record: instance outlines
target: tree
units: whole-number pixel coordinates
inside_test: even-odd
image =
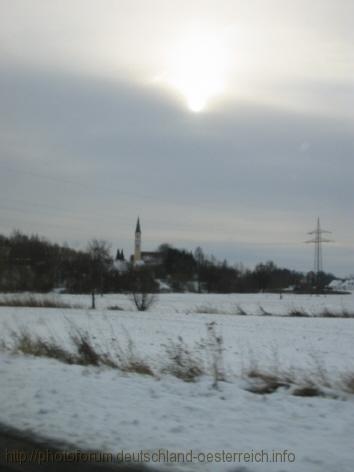
[[[159,252],[161,253],[162,263],[159,269],[159,275],[162,277],[168,277],[170,280],[175,291],[179,291],[184,290],[187,282],[193,280],[196,272],[196,262],[192,253],[182,249],[182,250],[174,248],[168,244],[159,245]]]
[[[108,268],[112,263],[112,259],[110,253],[110,245],[106,241],[94,239],[89,242],[87,250],[90,257],[91,264],[90,273],[90,281],[92,300],[92,309],[95,309],[95,294],[98,289],[103,294],[104,282],[103,277]]]
[[[130,300],[134,303],[138,311],[145,311],[149,309],[157,300],[157,290],[158,288],[152,273],[151,271],[145,268],[139,268],[132,271],[132,277],[131,290],[129,296]]]
[[[194,254],[194,258],[196,262],[197,266],[197,275],[198,289],[198,293],[201,293],[201,271],[202,267],[205,262],[205,257],[202,248],[198,246],[195,250]]]
[[[258,283],[258,286],[259,290],[263,291],[267,289],[269,287],[271,279],[272,273],[276,270],[276,266],[275,265],[272,261],[269,261],[265,264],[261,263],[256,266],[254,272],[254,276]]]

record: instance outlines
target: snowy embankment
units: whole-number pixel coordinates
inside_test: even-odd
[[[51,359],[0,353],[0,422],[22,429],[28,429],[49,438],[68,441],[82,448],[101,449],[112,453],[167,450],[171,452],[187,452],[193,449],[195,464],[170,464],[172,470],[233,470],[241,464],[248,471],[352,472],[354,460],[352,441],[354,435],[353,396],[338,390],[338,398],[300,397],[291,395],[287,389],[280,388],[270,395],[259,395],[247,391],[247,381],[242,374],[252,369],[303,373],[310,377],[324,374],[334,381],[343,373],[354,371],[354,319],[272,317],[268,316],[238,316],[219,312],[231,313],[234,306],[240,304],[250,312],[258,307],[281,314],[288,310],[301,307],[310,312],[330,309],[354,311],[353,297],[285,297],[281,300],[276,295],[208,296],[206,295],[161,295],[159,304],[149,312],[109,311],[104,308],[116,304],[128,310],[130,304],[124,296],[98,296],[98,310],[27,308],[0,308],[0,325],[2,341],[10,350],[14,332],[26,332],[44,339],[55,339],[68,350],[72,349],[69,332],[78,328],[90,334],[92,341],[105,353],[118,344],[124,347],[132,343],[137,357],[144,359],[157,374],[153,377],[101,367],[69,365]],[[161,372],[166,360],[166,348],[180,337],[196,357],[208,359],[205,344],[208,323],[215,321],[217,333],[223,337],[223,368],[228,382],[219,382],[217,390],[212,387],[213,377],[207,373],[191,384]],[[262,450],[270,454],[286,450],[295,454],[295,462],[269,463],[198,462],[197,454],[223,452],[257,452]],[[195,308],[206,305],[218,307],[218,314],[197,314]],[[65,300],[77,304],[89,304],[89,298],[64,296]]]

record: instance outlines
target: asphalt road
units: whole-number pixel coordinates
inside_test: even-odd
[[[157,469],[151,466],[147,467],[143,465],[129,465],[116,462],[106,461],[105,465],[102,461],[86,461],[85,456],[94,454],[98,457],[102,457],[101,451],[88,451],[80,450],[80,454],[66,461],[61,460],[57,461],[53,460],[56,453],[60,459],[69,454],[78,451],[78,447],[66,442],[59,443],[40,438],[29,431],[21,431],[0,424],[0,472],[114,472],[157,472]],[[241,466],[230,469],[230,472],[252,472],[248,468]],[[175,467],[169,470],[181,470]],[[277,469],[273,472],[281,472],[281,470]],[[158,472],[164,471],[159,467]]]
[[[69,451],[77,451],[77,447],[71,445],[67,443],[58,444],[37,437],[29,432],[22,432],[6,426],[0,425],[0,470],[6,472],[89,472],[97,471],[98,472],[141,472],[154,471],[154,469],[144,467],[143,465],[131,466],[119,463],[102,463],[102,455],[97,451],[80,451],[80,453],[69,455]],[[92,458],[94,453],[97,458],[101,457],[101,461],[92,461],[87,460],[90,455]],[[58,462],[54,459],[58,457]]]

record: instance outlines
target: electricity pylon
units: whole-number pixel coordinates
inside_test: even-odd
[[[314,235],[314,238],[305,243],[311,243],[315,244],[314,268],[314,271],[316,275],[318,280],[319,273],[323,271],[322,247],[322,243],[326,243],[333,242],[332,240],[324,238],[322,235],[325,234],[329,234],[332,232],[325,230],[323,230],[320,225],[320,220],[318,217],[316,229],[307,234]]]

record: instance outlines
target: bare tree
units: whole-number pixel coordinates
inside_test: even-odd
[[[92,299],[91,308],[95,310],[95,295],[98,289],[103,294],[103,277],[105,272],[109,266],[113,262],[110,253],[110,244],[103,240],[92,239],[89,243],[87,249],[91,259],[91,272],[90,276],[91,294]]]
[[[147,311],[152,305],[156,303],[157,299],[157,294],[155,293],[133,292],[130,294],[130,298],[136,307],[138,311]]]
[[[202,248],[198,246],[195,251],[194,253],[194,257],[196,261],[197,265],[197,273],[198,289],[198,293],[201,293],[201,271],[202,267],[205,262],[205,257]]]
[[[152,273],[147,269],[143,268],[133,270],[132,277],[131,291],[129,294],[130,299],[137,309],[139,311],[145,311],[149,309],[157,300],[157,285],[155,281]]]

